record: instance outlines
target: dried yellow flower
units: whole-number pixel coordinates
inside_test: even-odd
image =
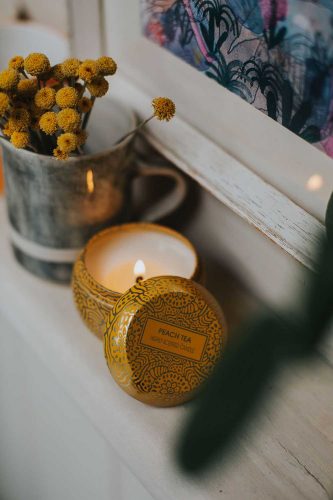
[[[49,135],[53,135],[56,131],[58,127],[57,122],[57,117],[56,113],[52,112],[46,112],[40,117],[39,122],[39,126],[42,131],[46,134]]]
[[[82,113],[86,113],[90,111],[92,107],[93,103],[92,103],[91,99],[90,99],[86,97],[82,97],[79,101],[78,105],[79,109]]]
[[[11,58],[8,64],[8,67],[14,69],[18,71],[23,70],[24,66],[24,58],[21,56],[15,56]]]
[[[88,133],[84,130],[80,130],[76,132],[76,134],[78,142],[78,146],[80,146],[84,145],[87,139],[88,135]]]
[[[41,109],[48,110],[52,108],[55,104],[56,100],[56,93],[54,89],[49,87],[45,87],[37,91],[34,100],[34,102],[37,107]]]
[[[10,102],[9,98],[5,93],[1,92],[0,93],[0,116],[3,116],[10,106]]]
[[[153,99],[152,104],[154,111],[154,116],[155,116],[160,120],[164,120],[168,121],[173,118],[174,114],[175,116],[176,108],[174,103],[171,99],[163,97],[157,97]]]
[[[37,76],[47,72],[50,70],[50,64],[49,60],[45,54],[39,53],[30,53],[24,61],[24,68],[30,75]]]
[[[63,151],[58,147],[54,149],[53,152],[54,157],[59,160],[67,160],[69,155],[65,152]]]
[[[14,131],[13,129],[8,122],[7,123],[3,130],[4,135],[8,137],[12,137],[10,136],[12,135]]]
[[[65,133],[61,135],[60,135],[57,140],[57,144],[61,151],[65,153],[69,153],[73,151],[77,148],[78,144],[78,139],[75,133]]]
[[[93,60],[87,59],[80,64],[79,69],[79,77],[83,80],[89,83],[95,78],[97,77],[99,72],[97,63]]]
[[[103,57],[98,58],[96,62],[97,62],[98,70],[101,75],[112,75],[116,73],[117,69],[117,65],[115,61],[110,57],[106,56],[101,56]]]
[[[24,148],[28,145],[29,141],[29,134],[28,132],[24,132],[14,131],[11,136],[10,140],[13,145],[17,148],[22,149],[20,148]]]
[[[14,90],[19,82],[20,78],[19,72],[11,68],[0,72],[0,89],[7,91]]]
[[[69,108],[74,107],[77,105],[79,97],[78,93],[76,89],[72,87],[62,87],[56,94],[56,101],[57,105],[61,108]]]
[[[51,73],[52,77],[59,81],[62,81],[65,77],[62,70],[62,66],[61,64],[57,64],[51,68]]]
[[[34,96],[37,91],[38,87],[37,86],[37,80],[35,79],[24,79],[20,80],[17,86],[17,95],[20,97],[25,98],[29,98],[33,96]]]
[[[30,115],[26,108],[15,108],[11,113],[8,122],[8,127],[14,131],[20,132],[25,131],[28,129],[30,122]]]
[[[107,92],[109,88],[109,86],[108,82],[104,77],[100,77],[95,79],[90,83],[87,84],[87,88],[92,96],[95,97],[103,97]]]
[[[57,114],[57,122],[60,128],[64,130],[66,132],[73,132],[77,130],[79,126],[80,122],[80,117],[79,113],[75,110],[71,108],[66,108],[62,110]]]
[[[61,70],[65,77],[78,77],[79,73],[79,68],[80,64],[81,64],[79,60],[75,58],[69,58],[64,61],[61,65]]]

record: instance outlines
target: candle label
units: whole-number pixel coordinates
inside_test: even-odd
[[[179,327],[175,325],[151,318],[148,318],[141,339],[141,343],[146,346],[165,351],[195,361],[201,361],[204,350],[207,340],[207,336],[201,333]]]

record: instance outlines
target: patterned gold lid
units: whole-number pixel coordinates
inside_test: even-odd
[[[223,314],[218,304],[208,291],[196,282],[184,278],[172,276],[162,276],[148,279],[137,284],[120,297],[109,320],[104,338],[105,357],[111,373],[118,384],[129,394],[140,401],[157,406],[172,406],[185,402],[191,398],[200,384],[208,377],[225,347],[226,337],[226,328]]]

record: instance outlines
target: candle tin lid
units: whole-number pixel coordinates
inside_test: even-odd
[[[108,322],[104,339],[105,357],[111,373],[118,384],[129,394],[140,401],[157,406],[173,406],[191,399],[199,385],[208,377],[224,349],[226,340],[226,328],[223,314],[218,304],[208,291],[197,283],[188,279],[174,276],[165,276],[147,279],[135,285],[119,299]]]

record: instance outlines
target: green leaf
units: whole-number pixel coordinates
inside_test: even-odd
[[[320,130],[317,126],[313,125],[309,125],[299,136],[310,143],[320,142],[321,136]]]
[[[267,100],[267,108],[268,116],[272,118],[276,121],[277,119],[277,105],[275,96],[273,92],[269,91],[266,98]]]
[[[309,117],[310,117],[312,109],[311,103],[307,101],[302,103],[300,107],[296,112],[294,116],[291,121],[289,129],[295,133],[298,134],[304,126]]]
[[[178,458],[181,465],[187,472],[194,472],[207,466],[223,452],[233,440],[236,434],[256,408],[265,391],[266,383],[275,372],[280,354],[285,351],[285,339],[290,338],[289,332],[284,332],[286,324],[276,316],[270,313],[266,313],[245,326],[236,337],[241,339],[240,343],[231,347],[226,353],[217,366],[210,380],[205,384],[189,421],[181,436],[181,442],[178,452]]]
[[[285,36],[287,31],[286,27],[282,27],[278,32],[277,34],[273,36],[273,39],[272,39],[270,48],[272,48],[281,43]]]
[[[286,81],[284,81],[282,88],[281,95],[282,93],[282,125],[287,127],[290,123],[292,110],[293,106],[293,91],[292,87],[290,83]]]
[[[222,45],[227,38],[228,36],[228,32],[224,31],[222,34],[219,38],[216,44],[215,48],[215,52],[219,52],[221,48]]]
[[[328,203],[327,210],[326,209],[325,223],[327,235],[329,241],[332,245],[333,247],[333,193],[332,193]]]

